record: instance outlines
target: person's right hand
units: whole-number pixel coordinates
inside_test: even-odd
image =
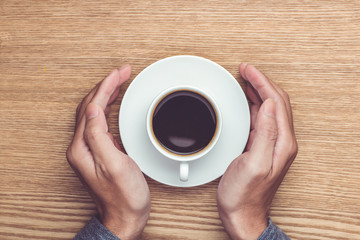
[[[71,143],[67,151],[67,158],[69,163],[87,189],[96,204],[102,224],[115,235],[123,240],[138,239],[140,236],[147,222],[150,210],[150,195],[148,186],[142,173],[136,163],[127,155],[121,151],[118,142],[108,130],[107,120],[110,110],[110,106],[116,99],[119,93],[121,84],[130,78],[131,70],[131,65],[126,65],[121,68],[114,70],[89,93],[82,101],[77,108],[75,133]]]
[[[219,184],[217,196],[219,214],[225,228],[232,239],[257,239],[266,228],[268,223],[268,212],[273,198],[278,188],[297,154],[297,143],[294,131],[292,113],[289,97],[285,92],[253,66],[245,64],[240,64],[240,73],[247,84],[246,90],[248,99],[251,103],[251,130],[245,152],[233,161],[228,168],[222,178]]]

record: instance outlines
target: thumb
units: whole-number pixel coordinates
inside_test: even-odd
[[[257,167],[262,166],[269,170],[272,166],[272,161],[274,149],[277,138],[277,134],[276,113],[276,104],[273,99],[269,98],[262,104],[256,117],[254,138],[249,153],[251,157],[252,161]]]
[[[89,103],[86,109],[85,115],[86,117],[86,122],[84,134],[84,138],[90,149],[96,162],[101,162],[105,164],[113,158],[109,157],[113,155],[117,151],[112,139],[109,137],[108,128],[104,112],[100,106],[94,103]]]

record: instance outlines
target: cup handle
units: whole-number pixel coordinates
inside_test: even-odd
[[[187,162],[180,162],[180,180],[184,182],[188,181],[189,169],[189,163]]]

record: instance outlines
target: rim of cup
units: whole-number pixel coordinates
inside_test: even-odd
[[[148,135],[152,144],[161,154],[170,159],[178,161],[190,161],[195,160],[204,156],[211,151],[211,150],[216,144],[220,136],[222,127],[222,118],[220,110],[213,98],[209,94],[202,90],[196,87],[187,85],[178,85],[166,89],[156,96],[152,102],[148,110],[146,121],[146,126]],[[170,151],[163,147],[156,137],[153,130],[152,125],[152,121],[154,112],[158,104],[164,98],[173,92],[182,91],[182,90],[194,92],[202,96],[207,99],[215,111],[217,123],[215,132],[211,140],[206,147],[199,151],[191,154],[187,154],[181,155]]]

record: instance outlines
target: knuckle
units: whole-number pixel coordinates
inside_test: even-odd
[[[112,163],[110,167],[109,165],[108,172],[109,174],[114,177],[121,176],[122,174],[123,169],[122,164],[119,164],[119,162],[115,162],[113,165]]]
[[[256,161],[251,161],[252,158],[250,157],[251,158],[247,159],[249,161],[243,161],[244,164],[242,164],[239,166],[237,167],[242,168],[239,170],[243,171],[245,168],[249,179],[250,179],[255,182],[258,182],[263,180],[268,176],[271,169],[271,167],[265,164],[259,164],[254,162]]]
[[[298,153],[298,144],[296,140],[294,140],[293,143],[293,145],[291,153],[295,158]]]
[[[246,165],[248,159],[243,155],[241,155],[239,156],[233,160],[229,167],[230,168],[234,168],[238,171],[236,172],[241,172],[246,166]]]
[[[264,166],[251,164],[249,167],[248,171],[251,179],[253,179],[255,181],[260,181],[267,177],[269,173],[269,169],[268,169]]]
[[[101,171],[102,175],[110,181],[117,181],[123,174],[124,168],[121,163],[120,165],[118,162],[111,164],[107,163],[107,164],[100,162],[101,163],[97,163],[97,169]]]
[[[94,141],[96,140],[98,135],[99,135],[99,130],[94,126],[87,126],[84,133],[84,138],[85,136],[86,141]]]
[[[298,144],[296,140],[297,139],[295,139],[291,137],[291,138],[289,137],[286,142],[288,143],[286,148],[286,152],[289,157],[291,158],[295,158],[298,152]]]
[[[76,159],[76,155],[73,145],[70,145],[67,150],[66,153],[66,157],[69,164],[73,169]]]
[[[71,144],[67,149],[66,153],[66,157],[69,163],[70,162],[73,160],[73,152]]]

